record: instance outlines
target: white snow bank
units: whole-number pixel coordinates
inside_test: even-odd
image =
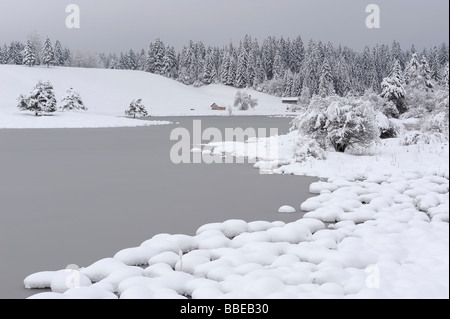
[[[65,112],[57,112],[48,116],[39,116],[37,117],[30,113],[20,113],[15,110],[7,113],[0,108],[0,129],[34,129],[57,128],[100,128],[123,127],[136,127],[172,124],[166,121],[152,121],[138,120],[115,116],[93,114],[89,113]]]

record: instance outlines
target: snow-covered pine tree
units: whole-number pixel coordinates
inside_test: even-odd
[[[303,80],[300,73],[294,73],[293,76],[291,92],[291,96],[294,97],[299,97],[301,94],[302,90],[302,86]]]
[[[442,81],[442,76],[440,67],[436,60],[433,64],[431,72],[431,78],[434,82],[439,83],[443,82]]]
[[[277,50],[274,58],[273,71],[273,75],[274,79],[283,79],[285,72],[284,65],[281,52],[279,51],[281,50]]]
[[[308,86],[312,94],[317,94],[318,92],[319,82],[321,73],[320,72],[321,65],[320,64],[320,54],[318,46],[312,39],[309,43],[307,54],[302,68],[302,72],[306,80],[305,84]]]
[[[345,55],[341,53],[335,64],[334,71],[335,85],[335,89],[336,93],[340,96],[344,96],[350,91],[351,87],[351,68],[346,60]]]
[[[423,56],[420,62],[420,74],[423,80],[427,91],[430,90],[432,91],[434,87],[433,82],[432,84],[431,77],[432,73],[427,60],[425,56]]]
[[[301,37],[302,36],[298,36],[292,43],[290,53],[290,68],[293,73],[299,73],[301,69],[301,67],[305,57],[305,50],[303,41]]]
[[[87,109],[82,100],[79,93],[73,90],[73,88],[69,88],[66,93],[61,102],[62,103],[61,107],[60,107],[62,111],[67,111],[78,110],[87,111]]]
[[[301,91],[300,97],[298,101],[298,109],[307,109],[311,101],[311,94],[309,89],[308,86],[304,85]]]
[[[143,71],[145,71],[146,67],[146,61],[147,57],[146,53],[144,49],[140,49],[142,50],[137,54],[137,58],[138,70]]]
[[[446,64],[449,63],[449,47],[447,43],[442,43],[439,48],[438,51],[438,59],[441,66],[441,67],[445,67]]]
[[[2,47],[4,48],[0,47],[0,64],[7,64],[8,62],[8,49],[6,45],[5,45]]]
[[[284,79],[284,89],[283,96],[286,97],[295,97],[294,93],[293,95],[292,93],[294,81],[294,76],[292,72],[291,71],[287,71],[285,74]]]
[[[63,56],[64,64],[62,65],[68,65],[71,57],[71,53],[70,49],[66,48],[64,48],[63,52]]]
[[[25,46],[21,43],[16,41],[12,41],[9,47],[8,54],[8,63],[18,65],[22,65],[23,63],[23,52],[25,48]]]
[[[391,61],[396,62],[394,61],[398,61],[400,65],[400,66],[403,70],[405,67],[406,62],[405,60],[405,56],[403,52],[399,43],[400,42],[394,41],[392,45],[391,52]]]
[[[243,47],[241,45],[238,61],[235,81],[234,86],[238,88],[243,88],[247,86],[247,75],[248,57],[247,53]]]
[[[161,75],[165,74],[164,73],[164,61],[165,53],[166,49],[164,43],[159,39],[157,39],[154,44],[153,47],[153,51],[152,55],[154,58],[153,62],[154,64],[154,71],[153,73]]]
[[[33,112],[37,116],[43,113],[51,113],[56,112],[57,108],[57,104],[56,99],[54,92],[53,85],[49,82],[38,82],[35,87],[33,91],[27,96],[21,95],[18,100],[19,100],[18,108],[23,111],[29,111]]]
[[[55,42],[54,53],[54,64],[57,66],[62,66],[65,64],[64,53],[60,42],[58,40]]]
[[[328,59],[325,59],[322,66],[322,69],[320,77],[319,86],[319,95],[324,98],[325,97],[335,94],[335,92],[332,74],[331,68],[329,64]]]
[[[50,40],[47,36],[45,43],[44,44],[42,55],[42,63],[48,67],[52,64],[54,63],[54,51]]]
[[[413,88],[421,90],[426,88],[427,90],[426,78],[425,80],[422,76],[422,65],[421,61],[420,61],[417,53],[413,53],[411,59],[406,68],[405,71],[404,79],[406,84],[407,85]]]
[[[256,58],[256,66],[254,82],[254,87],[257,87],[266,81],[266,76],[262,61],[260,56],[258,55]]]
[[[215,81],[216,73],[216,72],[213,59],[212,52],[210,49],[206,57],[206,62],[204,67],[203,78],[203,83],[207,85],[211,84]]]
[[[131,49],[127,55],[126,57],[127,63],[127,69],[132,70],[137,70],[139,66],[138,64],[138,60],[136,55],[132,49]]]
[[[148,54],[147,58],[146,67],[146,71],[151,73],[155,73],[156,66],[154,65],[156,64],[155,60],[155,56],[154,54],[155,52],[153,43],[152,42],[149,46]]]
[[[172,78],[176,78],[177,76],[177,60],[175,50],[173,47],[167,47],[166,50],[164,58],[164,71],[163,71],[166,77]]]
[[[447,63],[445,70],[445,72],[441,82],[445,89],[446,88],[448,91],[449,87],[449,63]]]
[[[129,69],[127,55],[125,55],[122,51],[118,59],[118,69],[124,70],[128,70]]]
[[[36,55],[34,49],[30,40],[28,40],[24,50],[23,57],[23,64],[28,66],[31,67],[35,65],[36,63]]]
[[[403,80],[401,67],[399,61],[395,59],[392,69],[391,73],[388,77],[384,79],[381,85],[382,89],[381,96],[389,101],[392,101],[397,107],[400,114],[406,112],[405,99],[406,94],[403,85]]]
[[[126,115],[134,118],[135,119],[137,117],[144,117],[148,115],[148,113],[145,107],[142,103],[142,99],[136,99],[132,101],[129,107],[125,112]]]

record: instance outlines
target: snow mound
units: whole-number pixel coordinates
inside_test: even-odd
[[[296,209],[293,207],[285,205],[285,206],[280,207],[280,210],[279,208],[278,213],[283,214],[292,214],[296,213]]]
[[[67,278],[67,271],[37,273],[26,278],[24,282],[28,288],[52,288],[52,293],[38,294],[33,299],[83,298],[87,299],[118,298],[124,299],[249,298],[352,298],[436,298],[449,299],[449,181],[447,177],[416,172],[380,176],[375,179],[357,180],[338,178],[311,186],[319,195],[303,204],[311,209],[304,218],[292,223],[247,222],[235,220],[201,226],[195,236],[160,234],[145,242],[139,247],[121,251],[113,258],[103,259],[79,271],[84,277],[82,287],[70,290],[63,284]],[[150,265],[144,270],[133,264]]]

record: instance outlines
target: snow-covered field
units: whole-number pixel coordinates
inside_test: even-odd
[[[318,195],[295,208],[309,211],[304,218],[293,223],[230,220],[226,222],[202,226],[195,236],[160,234],[145,242],[141,246],[120,251],[112,258],[103,259],[86,268],[37,273],[25,279],[25,286],[29,288],[52,288],[52,293],[36,294],[33,298],[301,298],[449,298],[449,145],[401,146],[399,139],[393,139],[371,150],[359,151],[367,155],[354,155],[330,153],[327,160],[288,164],[276,169],[275,173],[318,175],[325,180],[311,185],[310,191]],[[267,159],[254,166],[258,168],[278,166],[281,162],[287,164],[293,157],[292,142],[295,132],[278,138],[280,158]],[[232,143],[215,144],[217,151],[252,156],[252,154],[236,153],[240,148]],[[268,139],[249,142],[266,145]],[[82,288],[72,289],[74,283]]]
[[[209,115],[229,115],[228,111],[214,111],[209,108],[214,103],[226,107],[233,104],[237,89],[221,85],[211,85],[206,87],[196,88],[156,75],[144,72],[134,71],[72,68],[52,67],[53,68],[0,65],[0,128],[33,128],[90,127],[136,126],[150,125],[149,123],[124,118],[124,113],[133,99],[142,98],[150,116]],[[36,119],[29,114],[20,112],[17,107],[19,94],[28,94],[38,81],[49,81],[54,85],[57,102],[61,101],[67,89],[72,88],[80,94],[88,111],[79,113],[68,112],[64,113],[58,112],[53,116]],[[253,110],[244,112],[235,110],[233,115],[263,115],[286,114],[286,106],[281,105],[281,99],[246,89],[260,104]]]

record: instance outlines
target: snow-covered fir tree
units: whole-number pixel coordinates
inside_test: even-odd
[[[57,66],[64,66],[65,62],[64,53],[61,43],[57,40],[55,43],[54,52],[54,64]]]
[[[445,89],[446,88],[448,91],[449,87],[449,63],[447,63],[445,70],[444,75],[442,79],[442,82],[441,82]]]
[[[56,112],[57,108],[57,104],[56,99],[54,92],[53,85],[49,82],[38,82],[35,87],[33,91],[28,95],[21,95],[18,100],[19,100],[18,108],[23,111],[29,111],[33,112],[37,116],[43,113],[51,113]]]
[[[393,65],[391,73],[388,77],[384,79],[381,85],[382,89],[381,96],[389,101],[391,101],[397,106],[399,113],[404,113],[406,110],[406,108],[404,100],[406,95],[405,90],[403,86],[403,79],[402,72],[400,64],[398,60],[396,60]]]
[[[424,56],[420,61],[417,53],[414,53],[411,58],[411,59],[406,68],[404,77],[406,85],[416,89],[428,91],[428,89],[432,89],[433,85],[430,80],[431,76],[431,72],[429,68],[428,62]]]
[[[311,101],[311,94],[309,89],[308,86],[304,85],[301,91],[301,93],[297,104],[297,108],[295,109],[307,109]]]
[[[79,93],[73,90],[73,88],[71,88],[67,90],[66,94],[61,101],[61,105],[60,107],[62,111],[67,111],[78,110],[87,111],[87,107],[84,104]]]
[[[247,86],[247,76],[248,60],[249,58],[248,54],[241,44],[237,67],[237,71],[234,86],[238,88],[243,88]]]
[[[322,66],[322,69],[320,77],[319,86],[319,95],[323,97],[326,97],[335,94],[335,92],[331,68],[327,59],[325,59]]]
[[[133,50],[130,50],[126,57],[127,61],[126,63],[127,65],[127,69],[132,70],[138,70],[139,66],[137,57]]]
[[[214,83],[217,74],[215,68],[214,61],[212,53],[212,50],[209,50],[206,57],[206,62],[204,66],[204,70],[202,79],[204,84],[208,85]]]
[[[42,63],[48,67],[52,64],[54,63],[54,51],[50,40],[47,36],[45,43],[44,44],[42,55]]]
[[[172,78],[176,78],[177,76],[177,59],[175,51],[176,50],[172,47],[167,47],[166,50],[164,58],[164,67],[163,72],[166,77]]]
[[[148,113],[145,107],[142,103],[142,99],[136,99],[132,101],[129,107],[125,112],[126,115],[134,118],[139,117],[144,117],[148,115]]]
[[[31,67],[35,65],[36,63],[36,54],[34,49],[30,40],[28,40],[23,53],[23,64],[28,66]]]

